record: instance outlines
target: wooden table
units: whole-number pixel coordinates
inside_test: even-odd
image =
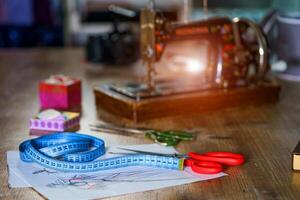
[[[209,113],[148,121],[146,125],[161,129],[182,129],[186,128],[197,129],[199,133],[196,141],[182,143],[177,147],[181,152],[194,151],[204,152],[209,151],[227,151],[240,152],[246,155],[248,161],[243,166],[231,168],[225,171],[230,175],[217,179],[158,190],[115,197],[110,199],[256,199],[300,199],[300,173],[291,171],[291,153],[300,137],[300,83],[282,82],[281,98],[279,104],[254,107],[232,108]],[[148,139],[91,132],[88,127],[88,123],[94,123],[97,119],[92,91],[92,87],[109,80],[123,80],[133,72],[127,68],[99,70],[99,66],[94,67],[85,63],[83,49],[31,49],[27,50],[0,50],[0,101],[1,165],[0,175],[2,180],[0,184],[0,199],[41,199],[42,197],[31,189],[9,189],[7,182],[6,151],[11,150],[17,150],[21,141],[29,138],[28,129],[28,121],[30,117],[38,112],[39,108],[37,88],[39,81],[53,74],[62,74],[79,77],[83,80],[83,113],[81,123],[81,131],[99,136],[105,140],[108,145],[125,144],[134,144],[151,143]]]

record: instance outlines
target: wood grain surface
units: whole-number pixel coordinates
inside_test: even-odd
[[[291,171],[291,153],[300,138],[300,83],[282,82],[282,90],[279,103],[260,106],[243,107],[226,109],[194,115],[152,120],[144,123],[148,126],[159,129],[194,129],[198,131],[198,136],[196,140],[191,142],[181,142],[177,149],[182,152],[193,151],[203,152],[210,151],[230,151],[244,153],[248,161],[242,166],[225,169],[229,176],[218,179],[140,193],[132,194],[110,198],[114,200],[128,199],[190,199],[194,200],[205,199],[300,199],[300,173]],[[89,131],[88,124],[97,122],[97,118],[92,88],[104,82],[133,78],[137,66],[119,68],[104,66],[94,66],[84,63],[83,49],[28,49],[26,50],[0,50],[0,127],[1,141],[0,150],[1,154],[0,161],[0,199],[43,199],[40,195],[31,189],[9,189],[7,181],[6,151],[11,150],[17,150],[20,143],[24,140],[29,138],[28,122],[30,117],[38,112],[39,108],[38,97],[38,81],[54,74],[62,74],[79,77],[83,82],[83,110],[81,122],[81,132],[88,133],[103,138],[108,145],[125,144],[135,144],[152,143],[147,138],[114,135]]]

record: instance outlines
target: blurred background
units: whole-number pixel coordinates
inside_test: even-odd
[[[132,16],[117,15],[118,21],[131,24],[139,23],[139,10],[146,5],[147,0],[0,0],[0,48],[47,46],[85,45],[89,34],[104,32],[111,30],[111,24],[117,16],[109,10],[109,6],[113,4],[130,10],[136,13]],[[273,8],[282,12],[298,12],[300,9],[300,1],[296,0],[254,0],[250,1],[242,0],[208,0],[209,15],[224,15],[232,17],[239,16],[249,17],[259,23]],[[156,6],[161,10],[165,12],[169,18],[176,20],[182,18],[184,5],[185,0],[161,0],[156,2]],[[188,0],[189,10],[189,18],[194,20],[201,19],[203,15],[202,8],[202,1]]]
[[[139,15],[140,9],[146,5],[149,0],[0,0],[0,48],[21,48],[44,47],[86,46],[86,59],[92,62],[105,62],[115,64],[126,64],[135,61],[139,56],[137,51],[139,39],[138,40]],[[260,24],[268,38],[272,55],[270,62],[273,63],[283,60],[288,63],[295,63],[299,67],[300,53],[300,42],[296,39],[300,33],[300,0],[254,0],[250,1],[244,0],[208,0],[208,16],[213,16],[244,17],[249,18]],[[156,7],[162,11],[171,20],[178,21],[203,19],[203,1],[199,0],[161,0],[156,2]],[[131,59],[115,60],[120,53],[128,51]],[[280,63],[276,67],[280,70],[285,69],[285,64]],[[111,48],[111,52],[104,54],[103,46],[105,50]],[[118,52],[113,52],[117,49],[121,50]],[[110,44],[105,44],[108,39]],[[123,50],[126,45],[126,51]]]

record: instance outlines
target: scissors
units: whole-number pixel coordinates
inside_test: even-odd
[[[118,148],[120,149],[132,152],[143,154],[174,157],[180,158],[184,158],[184,166],[187,167],[191,167],[192,171],[196,173],[203,174],[215,174],[223,171],[223,165],[228,166],[235,166],[242,165],[245,161],[245,157],[241,154],[234,153],[228,152],[210,152],[202,154],[194,152],[190,152],[186,154],[176,154],[178,153],[171,154],[157,153],[138,150],[129,149],[123,148]],[[127,153],[114,153],[117,154],[129,154]],[[111,152],[109,153],[113,153],[115,152]]]
[[[170,130],[164,131],[145,129],[130,128],[120,127],[113,124],[111,124],[104,122],[98,122],[100,123],[96,125],[90,124],[90,129],[97,132],[101,131],[118,134],[123,134],[127,135],[136,134],[143,134],[157,143],[161,144],[165,146],[173,146],[177,145],[180,141],[190,141],[194,139],[195,139],[195,135],[191,132],[186,131]]]
[[[230,166],[237,166],[243,164],[245,161],[244,155],[235,153],[227,152],[209,152],[204,154],[200,154],[195,152],[188,152],[187,157],[184,161],[184,166],[189,166],[194,172],[202,174],[215,174],[223,171],[223,166],[221,165]]]

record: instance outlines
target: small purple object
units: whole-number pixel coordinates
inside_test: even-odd
[[[38,115],[30,119],[30,131],[31,133],[38,132],[38,135],[50,133],[55,132],[62,132],[70,130],[74,130],[74,128],[75,128],[79,129],[80,119],[80,115],[79,113],[69,112],[61,112],[61,115],[51,119],[42,118],[42,119],[38,117]]]

